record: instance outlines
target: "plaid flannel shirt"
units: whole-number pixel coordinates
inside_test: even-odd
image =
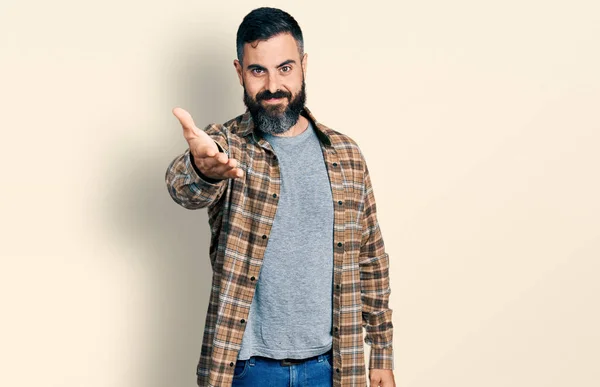
[[[209,253],[213,273],[210,299],[206,317],[199,363],[196,370],[198,386],[231,386],[233,375],[258,277],[277,207],[281,184],[280,170],[277,158],[270,144],[255,131],[251,113],[247,112],[223,124],[210,124],[203,130],[214,139],[221,151],[236,159],[245,173],[241,179],[211,180],[199,174],[188,149],[169,164],[165,177],[167,188],[173,200],[186,209],[207,208],[211,233]],[[355,141],[349,137],[318,122],[306,107],[302,114],[312,121],[318,135],[327,169],[334,201],[334,239],[332,248],[334,253],[333,302],[333,387],[367,387],[363,339],[370,347],[369,368],[393,369],[393,335],[392,312],[388,305],[389,293],[389,261],[377,220],[375,199],[367,166],[363,155]]]

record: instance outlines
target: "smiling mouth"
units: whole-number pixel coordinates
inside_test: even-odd
[[[276,102],[279,102],[285,98],[271,98],[270,99],[266,99],[262,100],[270,103]]]

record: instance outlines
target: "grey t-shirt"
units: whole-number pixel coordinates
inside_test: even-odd
[[[333,263],[333,198],[321,147],[314,129],[310,123],[308,129],[296,136],[286,137],[264,134],[265,139],[272,145],[280,165],[282,183],[278,206],[257,283],[238,359],[244,360],[256,355],[279,359],[312,357],[332,349]]]

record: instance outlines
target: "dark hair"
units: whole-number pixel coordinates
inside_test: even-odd
[[[276,8],[266,7],[262,7],[253,10],[245,16],[237,31],[236,43],[238,60],[242,63],[244,44],[260,40],[266,40],[276,35],[283,33],[290,33],[296,41],[300,55],[303,56],[303,38],[301,29],[297,22],[291,15],[284,11]]]

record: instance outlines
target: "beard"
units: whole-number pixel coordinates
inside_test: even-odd
[[[303,78],[301,89],[293,99],[291,93],[283,90],[277,90],[274,94],[267,90],[257,93],[255,98],[249,97],[244,84],[244,103],[250,112],[256,128],[264,133],[275,134],[280,134],[285,132],[296,124],[303,109],[306,101],[305,82]],[[287,98],[288,102],[287,106],[283,109],[281,104],[276,104],[265,106],[260,101],[267,100],[273,98]]]

